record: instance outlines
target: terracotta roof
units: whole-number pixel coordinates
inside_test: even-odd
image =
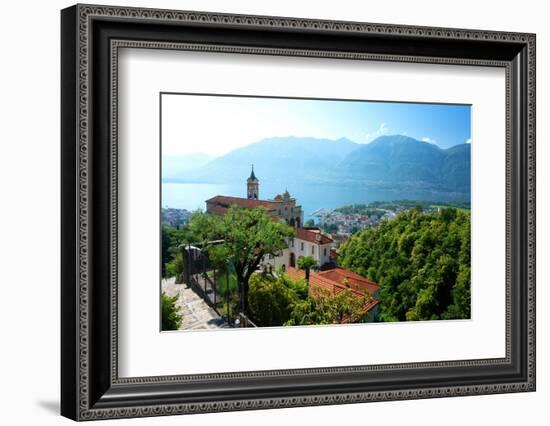
[[[296,280],[301,280],[305,279],[305,271],[294,267],[288,267],[285,272],[291,279]]]
[[[381,302],[379,300],[375,298],[371,298],[365,305],[365,311],[367,312],[371,310]]]
[[[209,213],[221,216],[225,215],[228,210],[228,208],[220,205],[215,205],[208,210]]]
[[[361,277],[364,280],[369,282],[370,290],[365,288],[355,289],[350,279],[350,286],[348,287],[339,281],[334,279],[337,275],[333,274],[329,276],[326,272],[334,271],[334,269],[329,271],[319,272],[310,271],[310,276],[309,289],[310,295],[315,296],[318,291],[324,289],[334,296],[345,290],[349,290],[355,297],[361,297],[365,295],[365,291],[368,291],[371,296],[379,289],[378,285]],[[292,267],[288,267],[285,273],[293,280],[305,279],[305,271]],[[378,299],[371,297],[365,305],[365,311],[368,311],[372,309],[379,303]],[[342,268],[335,268],[339,271],[343,271],[348,272],[354,275],[358,275]]]
[[[245,208],[250,208],[263,207],[269,210],[277,209],[277,204],[271,201],[265,200],[257,200],[238,197],[234,197],[218,195],[214,197],[207,200],[206,201],[207,204],[216,204],[223,207],[229,207],[232,205],[236,205]]]
[[[359,275],[350,270],[338,267],[317,273],[344,286],[344,280],[348,280],[349,288],[363,293],[367,291],[371,294],[375,293],[381,288],[378,284]]]
[[[314,295],[316,290],[321,289],[327,290],[330,294],[335,295],[339,293],[340,291],[344,290],[344,287],[330,280],[320,276],[316,272],[310,273],[310,290]],[[362,295],[357,294],[361,297]]]
[[[333,242],[332,238],[317,229],[295,228],[295,237],[299,239],[314,243],[323,245],[328,244]]]

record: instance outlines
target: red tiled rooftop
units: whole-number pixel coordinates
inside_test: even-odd
[[[318,230],[303,228],[295,228],[295,234],[296,238],[310,242],[323,245],[331,243],[334,241],[328,235],[324,234]]]
[[[318,272],[310,271],[309,291],[313,297],[321,289],[328,291],[331,295],[337,295],[343,291],[348,290],[357,297],[361,297],[365,295],[366,290],[371,296],[379,289],[378,285],[361,277],[364,280],[369,282],[370,289],[366,288],[355,288],[351,282],[349,287],[339,281],[335,280],[325,273],[330,271]],[[294,280],[305,279],[305,271],[292,267],[288,267],[285,273],[286,273],[288,277]],[[365,311],[368,311],[372,309],[379,303],[378,299],[371,297],[367,302],[365,306]],[[348,272],[354,275],[358,275],[342,268],[336,268],[340,271]],[[333,274],[332,277],[337,276]]]
[[[291,279],[296,280],[301,280],[305,279],[305,271],[294,267],[288,267],[285,272]]]
[[[226,215],[224,214],[228,211],[228,207],[224,207],[220,205],[216,205],[209,209],[209,213],[221,216]]]
[[[368,291],[370,295],[375,293],[380,289],[379,285],[372,281],[367,279],[356,273],[347,269],[337,267],[337,268],[330,269],[325,271],[320,272],[318,274],[326,277],[331,280],[339,283],[343,285],[346,279],[350,288],[357,291],[363,292]]]

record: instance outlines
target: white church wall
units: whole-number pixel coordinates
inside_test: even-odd
[[[333,245],[332,243],[328,244],[320,245],[319,250],[319,257],[318,261],[320,266],[330,262],[330,252]]]

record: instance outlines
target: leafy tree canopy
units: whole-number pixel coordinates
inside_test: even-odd
[[[379,294],[379,320],[386,321],[448,319],[461,319],[470,318],[470,214],[450,208],[446,208],[436,213],[423,213],[416,209],[400,213],[395,220],[384,222],[377,227],[365,230],[354,235],[340,247],[339,262],[342,266],[350,269],[380,284],[381,288]]]
[[[308,219],[304,224],[305,227],[314,227],[315,225],[315,223],[313,219]]]
[[[287,240],[294,235],[293,229],[281,221],[275,221],[264,208],[247,209],[232,205],[223,216],[219,216],[203,213],[195,213],[191,218],[189,225],[189,231],[197,242],[202,242],[209,254],[210,261],[219,266],[223,266],[229,261],[234,268],[237,280],[243,291],[243,302],[246,303],[248,291],[248,283],[251,276],[258,268],[264,256],[269,255],[275,256],[288,246]]]
[[[314,295],[309,297],[305,300],[296,302],[293,306],[290,318],[284,325],[310,325],[352,323],[365,322],[369,313],[364,308],[370,296],[356,297],[351,291],[346,289],[335,295],[330,294],[327,290],[321,289],[317,289]]]
[[[258,273],[251,276],[249,283],[250,289],[248,297],[250,315],[258,326],[280,326],[290,319],[291,313],[294,305],[299,299],[297,294],[285,284],[282,278],[276,278],[270,275]]]
[[[318,266],[318,264],[316,260],[311,256],[305,256],[297,259],[297,264],[300,269],[304,269],[305,270],[314,268]]]
[[[297,259],[297,264],[299,268],[304,270],[305,272],[306,277],[305,277],[307,282],[309,282],[310,272],[310,270],[318,267],[318,262],[311,256],[305,256]]]
[[[162,269],[162,273],[163,277],[167,277],[175,275],[175,260],[178,254],[178,246],[182,243],[187,241],[189,237],[189,233],[185,230],[177,229],[167,225],[163,225],[161,231]]]

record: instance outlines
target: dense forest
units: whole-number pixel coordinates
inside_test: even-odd
[[[395,220],[385,221],[377,227],[362,231],[354,235],[339,248],[339,262],[343,267],[348,268],[379,283],[381,287],[379,296],[380,300],[378,319],[385,322],[412,320],[461,319],[470,318],[470,213],[456,209],[444,208],[438,212],[426,213],[419,208],[401,212]]]

